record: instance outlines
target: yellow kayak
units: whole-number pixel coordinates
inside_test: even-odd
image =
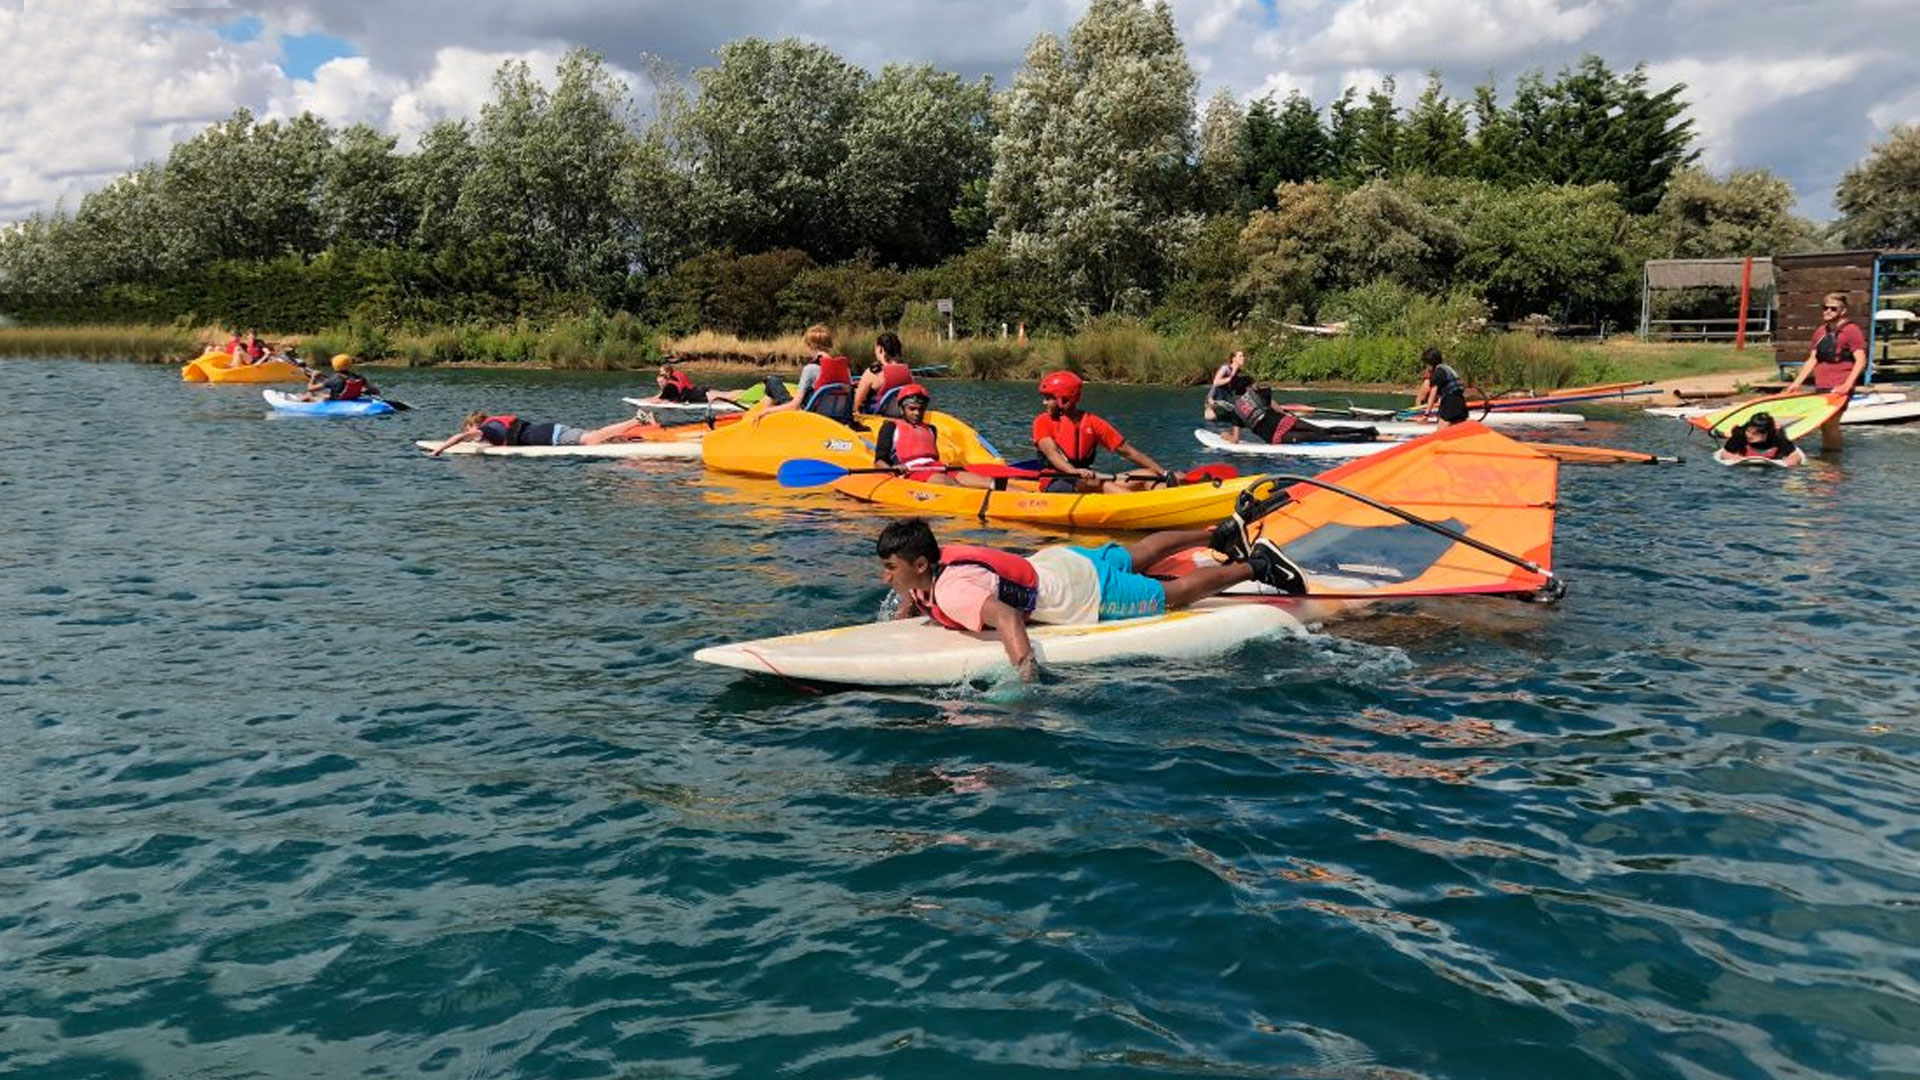
[[[1008,481],[1009,490],[994,491],[913,481],[894,474],[863,473],[846,476],[832,483],[835,490],[854,499],[911,510],[917,513],[1079,528],[1140,531],[1208,527],[1230,514],[1237,494],[1261,477],[1252,476],[1137,492],[1105,494],[1052,493],[1037,490],[1035,481]]]
[[[873,440],[884,419],[865,416],[856,430],[820,414],[794,410],[768,414],[758,405],[736,423],[713,431],[703,442],[703,460],[709,468],[743,475],[773,477],[784,462],[799,459],[823,460],[849,469],[871,467],[874,460]],[[1002,460],[971,426],[948,414],[934,411],[926,419],[938,429],[941,460],[951,464],[997,464]]]
[[[232,357],[227,352],[210,350],[183,366],[181,372],[183,380],[191,382],[242,383],[306,382],[308,375],[295,365],[283,360],[264,360],[258,363],[232,366]]]

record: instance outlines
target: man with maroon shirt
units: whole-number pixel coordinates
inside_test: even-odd
[[[1035,418],[1032,431],[1033,442],[1050,470],[1062,474],[1050,480],[1044,490],[1089,493],[1139,491],[1172,484],[1171,475],[1149,456],[1131,445],[1110,423],[1079,408],[1083,380],[1071,372],[1061,371],[1049,374],[1040,383],[1040,392],[1046,409]],[[1103,447],[1156,474],[1152,476],[1132,475],[1103,481],[1090,467]]]
[[[1841,391],[1851,393],[1864,374],[1868,361],[1867,344],[1860,328],[1848,320],[1848,298],[1844,293],[1830,293],[1823,300],[1823,321],[1806,360],[1784,393],[1795,394],[1811,377],[1814,390],[1821,392]],[[1821,427],[1822,447],[1838,447],[1842,440],[1840,421],[1844,409]]]

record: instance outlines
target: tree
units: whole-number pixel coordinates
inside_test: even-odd
[[[1393,173],[1400,155],[1401,127],[1393,97],[1397,84],[1388,76],[1367,93],[1365,106],[1351,113],[1352,144],[1344,160],[1343,176],[1362,181],[1387,177]]]
[[[397,140],[361,123],[343,131],[324,159],[318,195],[322,229],[328,247],[382,248],[402,246],[413,233],[416,212],[401,181],[407,162],[395,152]]]
[[[1893,128],[1885,142],[1875,143],[1868,157],[1846,171],[1837,188],[1835,201],[1841,215],[1836,227],[1837,235],[1846,246],[1859,249],[1920,248],[1920,127],[1900,125]]]
[[[1641,265],[1651,252],[1647,227],[1626,213],[1611,185],[1539,185],[1509,190],[1483,185],[1458,185],[1454,214],[1464,233],[1464,251],[1457,269],[1459,279],[1483,295],[1497,314],[1510,319],[1540,313],[1563,319],[1586,318],[1598,312],[1620,315],[1637,292]]]
[[[1275,189],[1275,209],[1255,211],[1240,234],[1240,254],[1245,268],[1233,291],[1238,302],[1254,317],[1274,321],[1296,321],[1305,317],[1329,285],[1333,268],[1330,256],[1339,228],[1339,194],[1330,184],[1314,183],[1283,183]]]
[[[675,121],[670,137],[675,165],[690,176],[695,240],[701,245],[753,252],[793,246],[823,260],[846,257],[858,247],[857,233],[835,179],[848,156],[846,134],[860,116],[868,75],[823,47],[790,39],[775,41],[750,38],[725,44],[718,50],[719,64],[695,73],[698,96]]]
[[[1434,176],[1465,176],[1471,168],[1472,158],[1466,104],[1455,102],[1445,96],[1440,74],[1431,72],[1419,98],[1402,123],[1396,148],[1395,175],[1418,173]]]
[[[1765,169],[1736,172],[1723,181],[1700,168],[1690,167],[1675,173],[1656,211],[1660,248],[1672,258],[1704,258],[1783,254],[1810,249],[1817,239],[1813,225],[1791,213],[1795,194],[1789,184]]]
[[[474,142],[474,170],[462,185],[455,213],[462,236],[502,239],[517,253],[518,269],[554,291],[579,291],[606,298],[624,286],[626,274],[637,257],[637,223],[632,211],[631,166],[638,149],[625,87],[607,71],[599,55],[578,48],[562,59],[552,91],[535,80],[525,62],[505,62],[495,76],[495,100],[483,107]]]
[[[1326,128],[1326,165],[1322,176],[1330,178],[1350,177],[1355,171],[1357,159],[1356,150],[1359,134],[1356,105],[1357,89],[1348,86],[1329,106]]]
[[[1303,183],[1329,176],[1330,155],[1327,134],[1312,103],[1297,91],[1290,94],[1276,113],[1270,96],[1258,100],[1249,108],[1243,133],[1243,209],[1272,205],[1275,188],[1282,183]]]
[[[952,212],[987,175],[991,166],[990,82],[970,83],[926,65],[888,67],[861,93],[855,114],[844,133],[844,152],[831,177],[832,191],[843,201],[848,246],[873,252],[880,263],[915,266],[932,264],[963,250],[969,226]]]
[[[1064,45],[1049,34],[1036,40],[1010,91],[997,102],[994,172],[989,191],[994,233],[1016,258],[1033,259],[1066,282],[1077,303],[1088,311],[1142,310],[1166,272],[1168,257],[1197,222],[1186,202],[1194,123],[1194,76],[1165,0],[1148,5],[1139,0],[1094,0]]]
[[[1649,90],[1644,64],[1620,76],[1610,71],[1599,57],[1588,55],[1548,85],[1537,71],[1520,77],[1512,105],[1499,111],[1490,86],[1477,92],[1475,110],[1480,119],[1479,173],[1509,187],[1538,182],[1579,185],[1612,184],[1624,208],[1637,215],[1654,211],[1673,172],[1695,160],[1692,120],[1683,119],[1687,106],[1680,96],[1686,85],[1677,83],[1656,93]]]
[[[1195,205],[1205,213],[1217,213],[1235,207],[1239,200],[1239,182],[1245,171],[1242,149],[1245,142],[1246,114],[1228,91],[1222,89],[1210,99],[1202,117],[1198,141],[1195,177]]]

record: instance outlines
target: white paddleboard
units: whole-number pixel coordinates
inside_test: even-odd
[[[1757,466],[1769,466],[1779,468],[1787,468],[1799,464],[1804,458],[1804,454],[1798,454],[1782,459],[1777,459],[1729,454],[1724,450],[1716,450],[1713,459],[1721,464],[1732,467]]]
[[[1348,459],[1367,456],[1401,444],[1406,440],[1384,440],[1371,442],[1345,443],[1338,442],[1265,444],[1255,441],[1244,433],[1242,442],[1232,442],[1215,432],[1207,429],[1196,429],[1193,434],[1203,446],[1219,452],[1257,456],[1281,456],[1324,459]]]
[[[732,402],[721,400],[699,403],[665,401],[655,398],[622,397],[622,402],[639,409],[644,409],[657,417],[696,418],[708,415],[729,415],[746,411],[746,407]]]
[[[920,618],[857,625],[705,648],[693,654],[696,661],[803,681],[868,686],[915,686],[954,685],[984,676],[1006,674],[1011,668],[996,634],[959,632]],[[1305,634],[1308,627],[1285,607],[1273,603],[1209,600],[1193,607],[1153,617],[1066,626],[1032,624],[1027,631],[1041,667],[1089,664],[1127,658],[1196,659],[1217,655],[1253,638]]]
[[[638,442],[605,443],[593,445],[537,446],[495,446],[480,442],[460,443],[442,452],[447,455],[495,456],[500,457],[576,457],[610,459],[667,459],[698,460],[702,446],[697,442]],[[419,440],[414,445],[429,452],[439,445],[439,440]]]
[[[1377,420],[1354,417],[1326,417],[1311,413],[1301,413],[1302,418],[1322,427],[1377,427],[1382,434],[1422,435],[1437,429],[1438,420],[1396,419],[1389,415]],[[1576,413],[1539,411],[1491,412],[1482,417],[1480,410],[1474,409],[1469,418],[1492,427],[1541,427],[1585,423],[1586,417]]]

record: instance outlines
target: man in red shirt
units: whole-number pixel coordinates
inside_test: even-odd
[[[1847,319],[1848,299],[1845,293],[1830,293],[1823,300],[1823,321],[1805,362],[1784,393],[1793,395],[1811,378],[1814,389],[1819,392],[1852,391],[1865,372],[1868,361],[1867,345],[1861,329]],[[1821,428],[1823,447],[1835,447],[1841,444],[1840,413],[1836,415]]]
[[[1032,440],[1050,470],[1062,474],[1049,481],[1045,490],[1090,493],[1141,491],[1173,483],[1170,473],[1150,457],[1130,444],[1108,421],[1079,409],[1083,382],[1076,374],[1064,371],[1051,373],[1040,381],[1040,392],[1045,408],[1033,421]],[[1103,446],[1156,475],[1148,476],[1133,474],[1108,480],[1103,479],[1090,468]]]

